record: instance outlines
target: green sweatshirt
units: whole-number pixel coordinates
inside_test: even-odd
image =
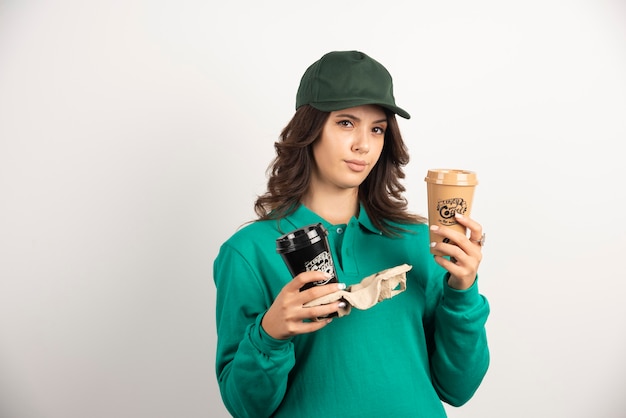
[[[446,417],[442,402],[459,407],[472,397],[487,371],[489,358],[485,327],[489,309],[488,301],[478,292],[477,283],[465,291],[454,290],[446,285],[446,271],[435,263],[429,251],[428,225],[423,224],[407,225],[409,231],[398,238],[384,236],[372,223],[364,209],[346,225],[331,225],[302,205],[292,215],[279,221],[257,221],[242,228],[223,244],[214,263],[214,278],[217,290],[216,314],[218,339],[216,358],[216,372],[224,404],[234,417],[404,417]],[[291,275],[275,247],[276,238],[297,228],[320,222],[327,228],[339,281],[351,285],[379,271],[405,263],[413,267],[407,274],[406,291],[367,310],[352,309],[349,315],[335,319],[321,330],[284,340],[273,339],[260,326],[262,318],[283,286],[291,280]]]

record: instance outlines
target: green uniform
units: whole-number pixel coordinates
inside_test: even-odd
[[[467,290],[459,291],[446,286],[446,272],[434,260],[429,251],[429,232],[426,224],[405,225],[410,230],[399,237],[387,237],[374,227],[364,209],[346,225],[331,225],[301,204],[293,214],[281,220],[257,221],[242,228],[223,244],[214,263],[214,278],[217,289],[216,317],[218,337],[216,371],[223,400],[228,410],[236,417],[360,417],[422,417],[427,418],[446,417],[441,400],[457,407],[471,398],[485,375],[489,361],[485,325],[489,312],[488,302],[478,291],[477,282]],[[275,248],[276,238],[297,228],[320,222],[327,228],[339,281],[351,285],[374,273],[402,264],[410,264],[405,291],[366,310],[353,309],[348,316],[337,318],[321,330],[284,340],[273,339],[260,327],[262,317],[285,284],[292,280],[289,271]]]

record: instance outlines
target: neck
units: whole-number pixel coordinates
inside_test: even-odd
[[[323,194],[319,194],[309,193],[303,197],[302,202],[306,207],[320,216],[331,224],[347,224],[352,217],[357,215],[359,209],[358,194],[358,188],[343,191],[345,193]]]

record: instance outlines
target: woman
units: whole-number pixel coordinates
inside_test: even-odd
[[[236,232],[222,246],[213,266],[217,293],[217,322],[218,340],[216,370],[222,397],[227,408],[235,417],[446,417],[442,401],[457,407],[471,399],[488,369],[489,355],[484,325],[490,310],[486,299],[478,293],[476,278],[481,259],[482,225],[467,217],[456,217],[469,230],[469,236],[442,227],[433,231],[454,242],[435,245],[446,257],[430,255],[429,228],[424,218],[408,213],[400,181],[404,176],[402,167],[408,163],[408,154],[394,115],[410,118],[408,113],[395,105],[391,75],[380,63],[359,51],[337,51],[326,54],[308,68],[302,78],[296,100],[296,112],[275,145],[277,154],[271,169],[267,192],[256,200],[255,209],[260,218]],[[276,249],[274,240],[287,232],[319,221],[326,228],[340,283],[331,283],[300,291],[304,284],[327,279],[323,272],[309,271],[292,278]],[[332,314],[344,306],[344,300],[306,308],[305,303],[337,291],[372,274],[402,264],[413,266],[406,276],[406,291],[367,310],[353,310],[348,316],[315,320]]]

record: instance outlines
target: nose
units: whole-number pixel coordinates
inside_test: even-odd
[[[352,147],[352,151],[360,153],[367,153],[370,148],[368,132],[363,130],[358,130],[355,134],[354,141]]]

